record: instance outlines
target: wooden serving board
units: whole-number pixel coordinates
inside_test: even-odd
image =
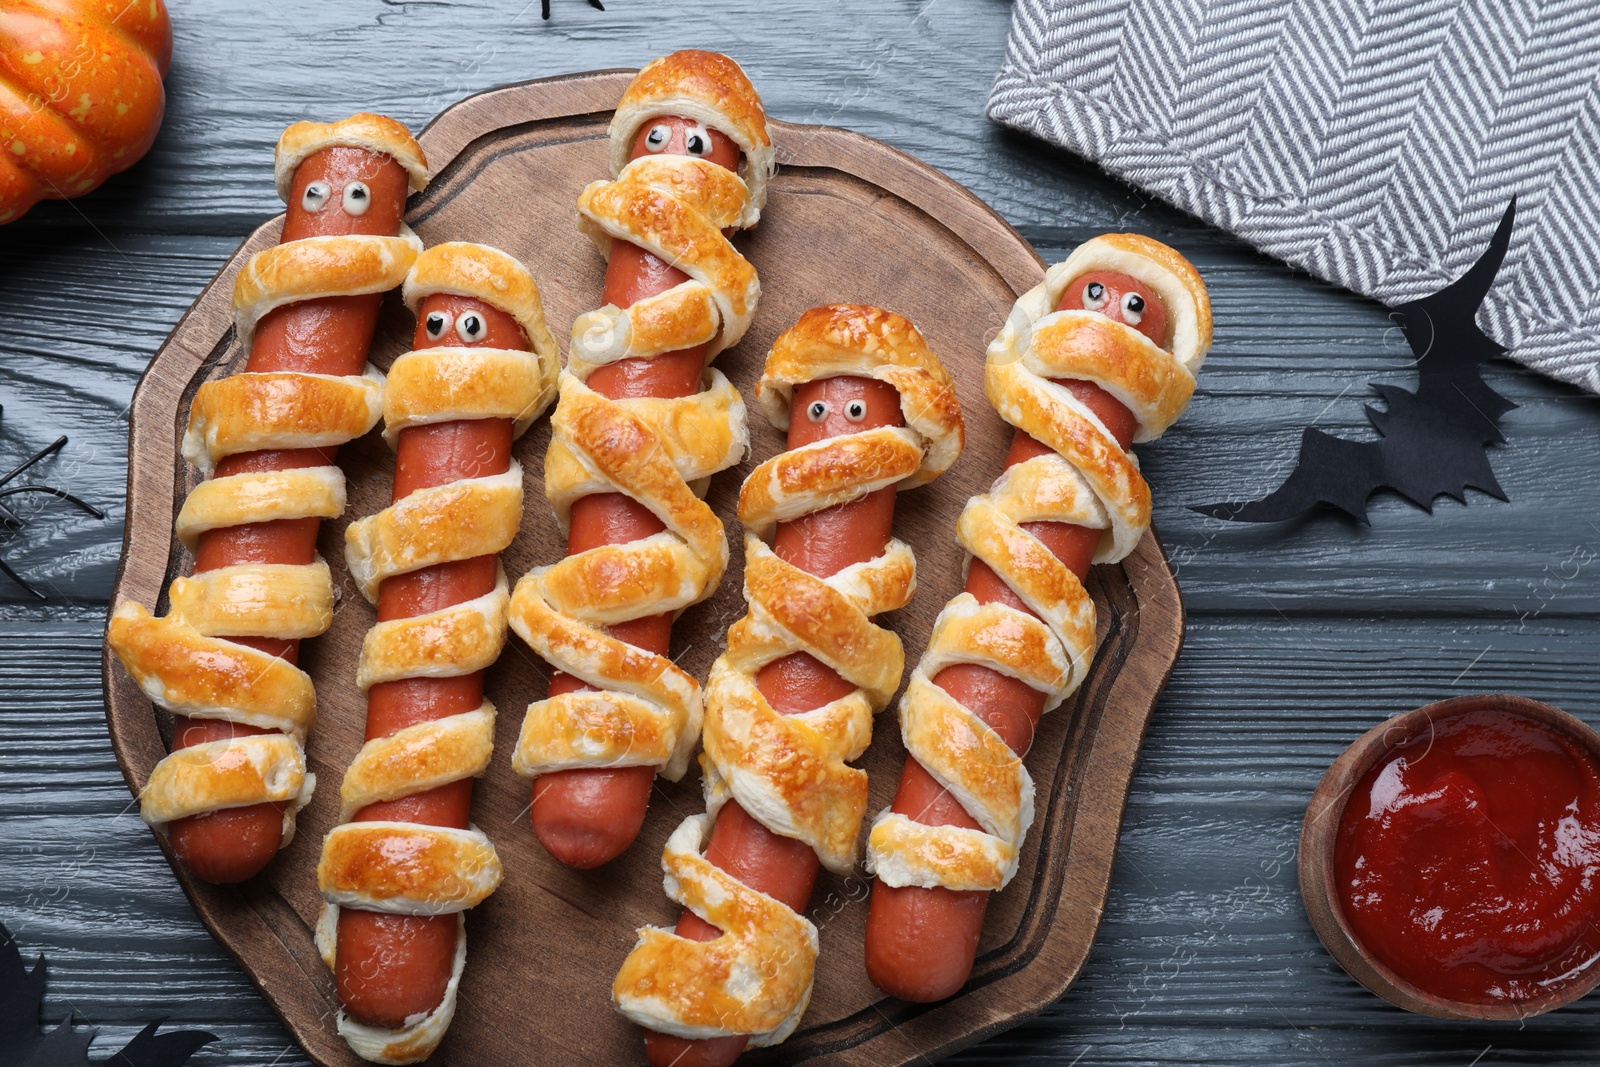
[[[822,874],[812,904],[823,947],[808,1016],[788,1043],[747,1055],[747,1062],[894,1065],[944,1056],[1037,1012],[1062,995],[1082,967],[1101,915],[1127,790],[1147,721],[1182,644],[1183,607],[1160,545],[1152,533],[1122,565],[1095,567],[1089,585],[1100,611],[1100,647],[1092,672],[1074,699],[1043,721],[1027,763],[1039,788],[1038,814],[1015,882],[993,900],[973,977],[960,996],[933,1006],[888,1000],[867,981],[861,954],[869,879]],[[1042,261],[998,215],[952,180],[891,147],[845,130],[774,122],[779,168],[759,230],[739,240],[761,274],[763,298],[749,335],[717,363],[749,399],[769,343],[806,308],[829,301],[871,302],[914,320],[955,376],[966,419],[967,452],[944,478],[900,497],[895,531],[916,550],[920,583],[914,603],[885,621],[903,637],[909,667],[919,657],[937,611],[961,586],[962,560],[952,530],[962,504],[996,477],[1012,434],[983,399],[984,350],[1019,294],[1042,278]],[[468,916],[469,957],[454,1025],[433,1063],[492,1065],[639,1063],[640,1034],[610,1007],[609,986],[640,925],[673,923],[677,909],[661,891],[660,847],[683,816],[703,810],[697,773],[658,786],[641,837],[625,855],[599,871],[571,871],[549,860],[528,826],[529,785],[508,766],[525,706],[545,693],[546,666],[513,636],[488,682],[499,711],[496,759],[477,789],[474,818],[495,842],[506,868],[500,890]],[[494,244],[523,260],[538,278],[556,334],[599,301],[604,263],[576,225],[576,194],[606,170],[606,123],[632,72],[606,71],[514,85],[462,100],[420,135],[436,178],[409,206],[408,221],[428,245],[456,238]],[[301,662],[315,680],[321,708],[308,753],[320,783],[293,843],[250,885],[215,888],[173,869],[199,915],[318,1063],[343,1067],[360,1063],[333,1030],[334,986],[312,943],[319,901],[314,872],[322,838],[335,820],[341,773],[361,744],[365,704],[354,682],[360,640],[375,618],[342,566],[344,523],[388,504],[393,458],[376,432],[342,449],[350,490],[346,520],[324,524],[321,545],[342,595],[330,632],[305,644]],[[176,511],[196,480],[177,452],[194,389],[242,367],[244,355],[231,330],[230,289],[246,257],[278,240],[281,217],[259,227],[208,285],[152,361],[135,394],[131,413],[128,522],[114,595],[166,610],[165,585],[193,563],[171,532]],[[714,479],[709,499],[734,539],[733,561],[718,593],[677,621],[673,654],[684,668],[703,679],[743,606],[735,499],[745,473],[784,444],[751,403],[751,458]],[[107,652],[103,668],[112,743],[131,788],[138,792],[165,751],[171,728]],[[523,531],[503,557],[511,578],[556,559],[565,546],[541,491],[547,417],[516,448],[527,478]],[[863,765],[871,775],[870,813],[888,805],[904,755],[892,709],[882,717]],[[407,348],[414,322],[391,293],[372,356],[382,368]]]

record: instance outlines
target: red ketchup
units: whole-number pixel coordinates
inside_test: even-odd
[[[1426,734],[1391,750],[1357,785],[1343,810],[1335,850],[1335,871],[1346,922],[1361,943],[1392,971],[1427,993],[1462,1002],[1492,1004],[1546,997],[1577,976],[1600,950],[1600,760],[1575,740],[1542,722],[1496,710],[1473,710],[1438,720]]]

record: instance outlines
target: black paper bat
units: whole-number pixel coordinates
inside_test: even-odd
[[[106,515],[102,510],[63,490],[42,484],[7,485],[14,479],[44,459],[57,452],[68,443],[68,438],[63,435],[0,478],[0,501],[13,496],[29,493],[41,494],[65,500],[97,518],[104,519]],[[26,520],[2,502],[0,502],[0,530],[17,530],[26,525]],[[25,591],[42,600],[47,599],[22,578],[4,559],[0,557],[0,572]]]
[[[1391,310],[1417,360],[1417,392],[1373,382],[1372,387],[1386,402],[1386,411],[1367,406],[1367,416],[1381,437],[1377,441],[1351,442],[1309,427],[1303,433],[1297,466],[1278,489],[1258,501],[1198,505],[1191,509],[1216,518],[1246,522],[1274,522],[1292,518],[1320,505],[1331,505],[1367,524],[1366,501],[1377,490],[1389,487],[1431,513],[1433,501],[1442,494],[1464,503],[1466,488],[1475,488],[1501,500],[1507,499],[1489,464],[1484,446],[1505,441],[1497,425],[1502,414],[1516,406],[1482,381],[1480,364],[1506,351],[1479,329],[1474,320],[1508,249],[1516,208],[1513,198],[1484,254],[1465,274],[1438,292]]]
[[[31,971],[26,969],[14,939],[4,925],[0,923],[0,1062],[27,1067],[180,1067],[202,1046],[218,1040],[214,1034],[197,1030],[183,1030],[157,1035],[159,1021],[150,1023],[117,1053],[102,1061],[89,1061],[87,1052],[97,1030],[74,1031],[71,1014],[49,1033],[40,1030],[41,1009],[47,969],[42,955],[37,958]]]

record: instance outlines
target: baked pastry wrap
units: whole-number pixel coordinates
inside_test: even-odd
[[[915,561],[909,545],[893,538],[879,555],[826,577],[815,576],[779,558],[769,544],[779,523],[860,499],[877,490],[921,486],[947,469],[961,451],[964,430],[952,380],[912,323],[897,314],[862,305],[832,305],[812,309],[774,342],[756,392],[763,410],[778,429],[788,428],[792,391],[806,382],[847,375],[885,382],[897,390],[905,426],[864,429],[785,451],[755,467],[740,490],[739,515],[745,529],[745,616],[734,623],[707,682],[702,765],[708,815],[689,818],[675,831],[663,857],[668,895],[723,931],[718,938],[701,942],[648,926],[617,976],[612,993],[621,1013],[649,1029],[692,1039],[746,1034],[754,1046],[779,1043],[791,1034],[808,1004],[817,952],[816,930],[804,916],[710,864],[702,854],[712,819],[731,798],[772,833],[807,843],[828,870],[851,870],[867,802],[867,774],[849,765],[870,743],[873,717],[888,704],[900,683],[904,660],[900,638],[872,620],[909,602],[915,588]],[[798,653],[810,654],[856,687],[847,695],[806,713],[784,714],[771,707],[755,678],[766,665]]]
[[[1088,407],[1052,379],[1091,380],[1124,404],[1138,421],[1134,441],[1153,441],[1173,423],[1187,404],[1211,339],[1210,304],[1204,285],[1188,261],[1167,246],[1134,234],[1094,237],[1047,271],[1045,281],[1021,297],[987,352],[985,394],[1004,420],[1052,450],[1006,469],[986,494],[969,499],[957,522],[957,538],[970,557],[984,561],[1038,616],[998,603],[983,604],[964,591],[943,608],[900,704],[901,733],[907,749],[961,804],[982,829],[926,825],[886,809],[877,816],[868,839],[867,866],[885,884],[997,891],[1014,877],[1021,845],[1033,818],[1034,785],[1025,765],[993,729],[931,680],[952,664],[977,664],[1017,679],[1045,694],[1045,712],[1055,709],[1081,684],[1093,657],[1096,635],[1095,608],[1080,579],[1021,524],[1042,521],[1068,523],[1103,531],[1093,561],[1114,563],[1129,555],[1149,527],[1151,500],[1135,456],[1123,450]],[[1161,297],[1171,317],[1172,346],[1166,350],[1130,326],[1089,310],[1055,310],[1068,283],[1092,271],[1118,271],[1148,285]]]

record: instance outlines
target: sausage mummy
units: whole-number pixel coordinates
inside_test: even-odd
[[[485,773],[492,753],[495,709],[483,696],[482,672],[497,659],[504,643],[509,592],[497,556],[515,537],[522,517],[522,472],[509,447],[552,401],[559,354],[545,323],[536,281],[514,258],[488,246],[451,242],[423,251],[405,280],[403,297],[419,318],[416,347],[393,362],[384,401],[385,436],[398,452],[393,505],[345,530],[349,571],[379,615],[363,642],[357,683],[369,696],[367,740],[346,771],[341,789],[341,823],[325,837],[317,876],[325,904],[317,927],[318,945],[342,995],[337,1028],[356,1053],[371,1062],[407,1065],[431,1056],[452,1020],[466,953],[464,912],[492,894],[503,874],[493,844],[467,820],[472,779]]]
[[[337,445],[367,433],[379,416],[384,377],[365,362],[383,293],[401,283],[422,245],[400,221],[407,191],[427,186],[424,153],[403,126],[383,116],[360,114],[334,124],[298,123],[283,132],[275,156],[276,187],[288,205],[280,244],[253,255],[235,279],[233,297],[236,334],[249,355],[244,372],[203,384],[195,394],[181,452],[207,477],[188,495],[176,521],[177,536],[196,556],[195,574],[171,582],[168,614],[158,617],[131,600],[116,606],[107,639],[123,666],[155,704],[175,714],[174,750],[157,764],[140,795],[142,819],[169,840],[180,861],[204,881],[237,882],[256,874],[293,837],[296,812],[309,800],[315,779],[306,770],[303,744],[316,716],[311,678],[296,666],[299,640],[323,633],[331,622],[334,597],[329,569],[314,551],[320,521],[343,514],[345,478],[334,462]]]
[[[1090,562],[1118,562],[1133,550],[1150,524],[1150,495],[1127,446],[1159,437],[1185,409],[1212,336],[1206,288],[1189,262],[1166,246],[1138,235],[1097,236],[1047,272],[1045,282],[1021,297],[988,352],[985,393],[1003,419],[1018,429],[1006,468],[989,493],[969,500],[957,523],[957,537],[971,558],[966,589],[944,607],[900,705],[900,722],[908,757],[894,805],[877,816],[868,839],[868,868],[877,875],[870,902],[866,949],[868,976],[884,991],[909,1000],[934,1001],[955,994],[970,974],[988,895],[1011,881],[1033,813],[1034,787],[1023,761],[1039,715],[1060,705],[1082,682],[1092,658],[1096,633],[1094,608],[1081,580]]]
[[[774,162],[760,98],[735,62],[715,53],[683,51],[647,64],[626,90],[611,125],[612,180],[591,183],[578,200],[582,228],[609,257],[606,305],[576,320],[545,465],[545,491],[569,541],[566,559],[523,576],[512,595],[511,626],[556,671],[548,698],[529,706],[512,763],[518,773],[534,779],[532,819],[541,840],[559,861],[593,867],[625,849],[639,830],[655,770],[675,781],[685,772],[703,716],[700,685],[665,656],[671,618],[714,592],[727,563],[723,525],[700,497],[710,476],[739,462],[747,447],[743,402],[735,389],[709,361],[744,335],[760,292],[756,272],[723,234],[756,225]]]
[[[773,343],[756,394],[771,423],[790,432],[791,448],[752,470],[741,490],[738,513],[745,528],[747,614],[733,625],[707,684],[702,764],[708,814],[687,818],[670,837],[663,856],[667,894],[694,914],[675,932],[645,927],[613,984],[614,1001],[625,1016],[655,1033],[648,1046],[651,1063],[729,1062],[748,1043],[774,1045],[792,1034],[809,1000],[818,945],[815,927],[800,913],[819,864],[840,873],[852,869],[867,801],[866,773],[849,765],[870,742],[873,715],[885,707],[899,685],[904,659],[898,635],[874,624],[873,616],[905,606],[916,587],[912,550],[888,532],[895,491],[928,483],[955,461],[964,439],[952,380],[911,323],[899,315],[865,306],[834,305],[813,309]],[[826,549],[784,534],[830,513],[849,517]],[[797,681],[796,660],[807,660],[843,681],[830,697],[805,699],[816,687]],[[744,845],[732,845],[720,827],[730,819]],[[790,872],[768,872],[788,852]],[[711,1048],[684,1048],[684,1042],[716,1042]],[[767,838],[800,847],[774,850]]]

